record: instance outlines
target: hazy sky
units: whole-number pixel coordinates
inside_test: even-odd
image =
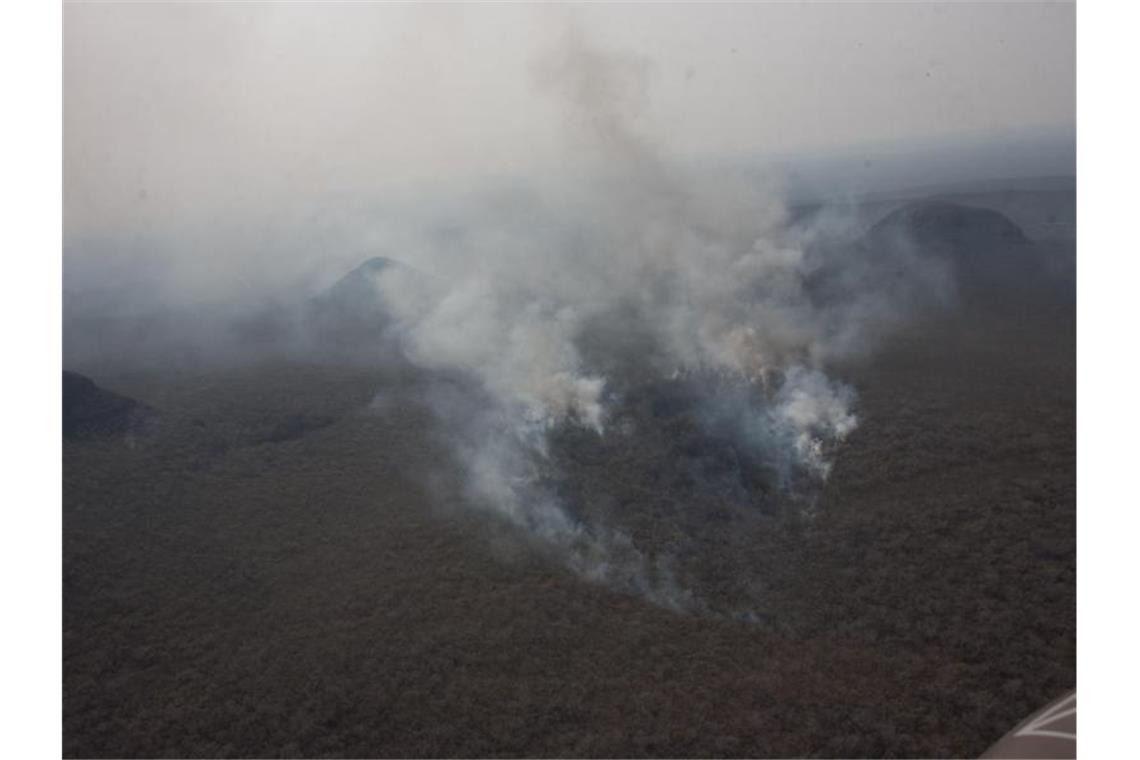
[[[850,145],[1044,129],[1071,129],[1075,121],[1075,12],[1072,4],[986,3],[879,3],[577,6],[514,5],[420,6],[385,4],[68,4],[65,11],[65,223],[70,233],[199,220],[256,209],[288,210],[334,193],[380,194],[569,166],[580,158],[567,136],[565,104],[540,86],[543,63],[571,27],[596,47],[626,55],[643,80],[636,126],[670,156],[723,156],[840,149]]]

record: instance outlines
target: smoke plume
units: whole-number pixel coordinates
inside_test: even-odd
[[[435,410],[453,433],[452,445],[466,469],[472,500],[558,550],[566,565],[580,575],[679,609],[699,609],[705,603],[673,577],[668,554],[648,555],[623,529],[575,517],[582,511],[547,487],[558,464],[551,455],[550,435],[573,427],[600,439],[622,433],[609,430],[615,410],[636,381],[697,381],[709,410],[721,406],[785,491],[818,486],[827,478],[835,448],[857,427],[853,390],[824,373],[827,358],[850,352],[866,299],[820,303],[807,286],[818,263],[807,252],[802,231],[793,235],[784,207],[771,189],[740,177],[694,178],[667,163],[640,128],[652,70],[644,61],[599,52],[571,32],[560,50],[535,65],[537,87],[566,105],[572,147],[582,155],[579,190],[535,191],[523,216],[471,231],[461,243],[468,270],[431,280],[409,268],[390,268],[379,277],[380,290],[396,316],[405,355],[418,366],[467,378],[478,388],[476,395],[433,399]]]

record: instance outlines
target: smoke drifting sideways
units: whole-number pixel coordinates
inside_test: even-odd
[[[906,261],[907,286],[862,272],[850,248],[828,243],[852,235],[841,217],[818,218],[811,226],[793,225],[776,189],[746,178],[691,176],[666,161],[638,126],[648,94],[645,62],[596,50],[571,31],[558,51],[535,64],[535,79],[543,93],[566,103],[571,143],[581,159],[577,190],[537,188],[517,212],[469,229],[460,245],[465,271],[432,279],[411,268],[387,267],[375,279],[407,359],[426,370],[464,376],[479,389],[470,395],[444,390],[428,396],[466,473],[471,502],[525,531],[583,577],[677,610],[708,611],[709,602],[674,572],[674,557],[642,549],[621,527],[584,520],[550,485],[552,433],[574,427],[600,439],[624,433],[611,425],[626,393],[639,382],[685,382],[702,389],[702,405],[732,418],[745,440],[778,476],[780,488],[803,495],[819,488],[828,476],[835,451],[858,425],[855,391],[826,373],[829,361],[865,350],[906,313],[911,301],[947,298],[950,278],[931,261]]]
[[[287,209],[168,231],[144,228],[131,238],[75,239],[76,256],[65,256],[65,363],[95,376],[128,368],[196,371],[266,358],[320,361],[409,362],[417,368],[415,395],[430,406],[464,476],[467,501],[509,525],[579,576],[668,608],[696,612],[724,612],[691,576],[686,557],[646,540],[625,516],[579,502],[559,440],[568,431],[601,451],[621,440],[635,447],[657,433],[628,413],[631,399],[648,386],[696,396],[694,418],[730,437],[744,460],[759,464],[767,487],[803,514],[810,514],[839,449],[858,424],[855,390],[827,374],[834,361],[865,352],[918,309],[953,299],[954,280],[946,266],[902,241],[879,252],[860,249],[863,219],[838,207],[795,219],[776,184],[747,168],[715,171],[673,163],[652,139],[648,116],[652,67],[644,60],[594,49],[572,27],[553,52],[533,63],[537,95],[563,107],[573,171],[527,181],[502,182],[456,198],[382,205],[350,194]],[[375,258],[329,288],[344,272],[380,252],[396,261]]]

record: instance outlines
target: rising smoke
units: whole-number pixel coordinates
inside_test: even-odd
[[[555,494],[549,474],[558,467],[549,446],[553,432],[573,427],[600,439],[622,433],[610,427],[625,392],[637,381],[697,382],[708,410],[721,409],[785,491],[813,489],[827,478],[835,448],[856,428],[855,391],[825,374],[826,360],[850,352],[881,326],[889,308],[866,291],[850,298],[813,296],[811,281],[822,265],[802,230],[793,231],[778,195],[770,188],[738,177],[696,178],[669,164],[641,128],[652,70],[645,61],[597,51],[572,31],[557,52],[537,63],[534,77],[541,92],[564,102],[583,178],[579,191],[535,192],[522,223],[472,231],[464,246],[469,266],[462,275],[431,280],[408,268],[387,269],[378,284],[396,319],[406,357],[421,368],[458,374],[474,381],[479,393],[462,401],[453,395],[433,398],[433,406],[452,434],[451,445],[467,472],[472,500],[556,550],[567,566],[580,575],[676,609],[701,610],[706,602],[674,576],[668,554],[644,552],[624,529],[578,518],[582,511]]]

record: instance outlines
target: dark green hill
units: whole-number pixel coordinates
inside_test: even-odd
[[[943,260],[953,269],[961,286],[967,290],[999,284],[1004,285],[1027,276],[1038,277],[1042,268],[1042,260],[1031,241],[1017,224],[998,211],[946,201],[930,200],[907,204],[888,214],[870,229],[863,240],[863,246],[877,257],[898,258],[903,251]]]
[[[62,388],[62,432],[65,439],[83,439],[113,437],[140,429],[155,417],[154,410],[148,406],[128,397],[101,388],[89,378],[77,373],[64,370]]]

